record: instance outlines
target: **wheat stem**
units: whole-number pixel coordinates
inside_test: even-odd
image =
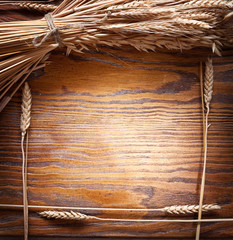
[[[24,208],[24,218],[25,230],[26,230],[24,234],[25,236],[25,240],[29,239],[28,238],[28,231],[29,227],[28,216],[28,201],[27,184],[27,175],[28,159],[28,138],[29,134],[27,129],[26,137],[25,150],[25,156],[24,177],[24,184],[23,182],[24,190]]]
[[[184,214],[182,209],[186,209],[187,213],[192,213],[197,211],[196,210],[198,209],[199,205],[176,205],[163,208],[145,208],[141,209],[135,208],[112,208],[84,207],[79,207],[59,206],[47,206],[29,205],[28,207],[31,209],[45,209],[74,210],[79,210],[98,211],[115,211],[134,212],[162,212],[169,213],[168,210],[171,211],[174,209],[179,212],[177,213],[174,212],[174,214]],[[216,210],[221,209],[221,206],[220,206],[216,204],[207,204],[202,208],[205,210]],[[22,208],[23,206],[24,205],[4,204],[0,204],[0,207],[9,208]],[[191,209],[193,210],[190,212],[190,208]]]
[[[49,211],[38,212],[40,216],[45,217],[49,219],[53,219],[74,220],[79,220],[77,221],[84,220],[91,220],[89,219],[104,221],[128,221],[128,219],[120,219],[100,218],[95,216],[82,214],[82,213],[72,211],[68,212],[68,211],[54,211]],[[166,207],[158,210],[165,212],[166,213],[179,215],[180,214],[187,214],[194,213],[198,212],[199,206],[200,205],[186,205],[182,206],[174,206]],[[203,211],[217,210],[222,208],[218,205],[213,204],[209,204],[207,205],[203,205],[202,208]],[[144,221],[141,219],[130,219],[133,221]],[[151,220],[146,220],[149,221]]]
[[[23,192],[23,203],[24,221],[24,239],[27,240],[28,238],[28,211],[27,196],[27,192],[25,174],[25,158],[24,143],[24,139],[25,135],[22,135],[21,139],[21,143],[22,159],[22,174]]]
[[[199,205],[200,207],[198,213],[198,220],[200,220],[202,216],[202,207],[204,196],[205,181],[206,175],[207,156],[208,142],[207,144],[208,136],[208,126],[209,128],[208,120],[210,109],[210,103],[212,98],[213,88],[213,84],[214,80],[213,75],[213,69],[212,60],[213,59],[209,58],[206,62],[205,70],[204,87],[204,101],[206,109],[206,113],[205,117],[203,116],[205,120],[205,123],[203,128],[204,136],[203,145],[204,143],[204,157],[203,168],[201,186]],[[201,225],[202,224],[198,223],[196,231],[196,240],[199,240],[200,236],[200,231]]]

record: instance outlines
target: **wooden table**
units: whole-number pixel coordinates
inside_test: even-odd
[[[33,100],[31,125],[29,135],[28,172],[28,197],[30,205],[127,208],[157,208],[174,205],[198,204],[202,169],[202,118],[199,73],[199,63],[205,59],[199,49],[184,53],[168,53],[164,51],[143,53],[130,49],[119,50],[104,47],[96,51],[89,51],[82,55],[71,54],[69,58],[56,51],[50,58],[51,64],[44,69],[36,72],[30,78],[29,84],[31,88]],[[211,105],[207,169],[204,203],[217,203],[223,206],[221,210],[202,216],[206,218],[233,218],[233,212],[233,99],[233,53],[229,51],[224,53],[224,57],[213,57],[215,75],[214,94]],[[109,237],[169,239],[195,238],[196,223],[140,223],[118,222],[78,222],[42,219],[35,211],[30,211],[29,220],[29,236],[46,239],[62,237],[66,239],[74,237]],[[0,204],[22,204],[22,193],[20,137],[21,91],[19,91],[0,115],[0,184]],[[16,239],[23,235],[23,210],[0,209],[0,239],[8,239],[7,236]],[[81,211],[98,217],[151,219],[195,219],[197,215],[185,216],[168,216],[162,213],[98,211]],[[201,228],[201,238],[218,239],[233,239],[233,223],[202,223]]]

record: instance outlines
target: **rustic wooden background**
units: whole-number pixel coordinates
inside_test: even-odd
[[[182,53],[168,53],[160,51],[153,53],[141,53],[131,49],[118,50],[104,47],[96,51],[89,51],[82,55],[72,55],[68,58],[56,51],[50,58],[51,63],[43,70],[38,71],[31,76],[29,83],[32,90],[33,103],[32,108],[32,119],[29,136],[28,180],[28,197],[30,205],[49,205],[91,207],[140,208],[156,208],[180,204],[198,204],[199,198],[202,156],[202,120],[199,75],[199,63],[206,59],[199,50]],[[204,203],[217,203],[222,206],[222,210],[203,216],[207,218],[233,218],[233,94],[233,52],[227,50],[222,58],[214,56],[215,83],[213,100],[211,104],[209,139],[209,148]],[[126,223],[98,222],[78,223],[66,221],[41,219],[35,212],[30,212],[29,225],[29,236],[50,237],[116,237],[182,239],[195,237],[196,223]],[[22,192],[20,138],[21,91],[19,91],[0,115],[0,203],[15,204],[22,204]],[[0,209],[0,240],[13,235],[18,239],[23,235],[23,210]],[[233,223],[206,223],[201,225],[201,238],[233,239]],[[122,212],[84,211],[82,212],[100,217],[158,219],[176,219],[180,217],[167,217],[162,214]],[[22,12],[14,13],[15,19],[21,19]],[[7,20],[10,13],[0,19]],[[197,218],[195,216],[179,218]]]

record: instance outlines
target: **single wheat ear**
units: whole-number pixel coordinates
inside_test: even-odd
[[[209,8],[232,8],[233,6],[233,5],[232,1],[216,0],[190,0],[192,1],[187,1],[189,2],[184,5],[188,5],[193,7],[197,7],[204,8],[202,7]]]
[[[23,89],[22,104],[21,106],[22,110],[21,119],[21,123],[20,127],[22,132],[22,136],[25,136],[26,132],[30,125],[30,121],[31,117],[30,118],[31,112],[31,93],[29,86],[27,82],[26,81]]]
[[[199,205],[179,205],[181,206],[174,205],[176,206],[172,206],[163,208],[163,212],[171,214],[188,214],[197,213],[199,210]],[[207,212],[207,211],[218,210],[222,208],[219,205],[215,204],[204,204],[206,205],[202,205],[202,211]]]
[[[208,59],[206,62],[205,73],[204,90],[204,98],[205,106],[208,110],[212,97],[213,89],[214,78],[213,77],[214,73],[213,72],[213,67],[212,60],[213,59],[209,58]]]
[[[29,2],[18,2],[16,3],[12,3],[12,5],[17,6],[21,8],[26,9],[30,11],[35,11],[45,13],[53,11],[57,8],[55,7],[57,6],[49,4],[45,4]]]
[[[50,219],[55,219],[72,220],[77,220],[79,221],[91,219],[95,219],[95,217],[94,216],[90,216],[77,212],[69,211],[71,212],[63,211],[42,211],[44,212],[39,212],[38,214],[43,217]]]

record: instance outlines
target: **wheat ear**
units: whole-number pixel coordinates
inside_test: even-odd
[[[179,206],[175,205],[176,206],[172,206],[163,208],[163,212],[171,214],[186,214],[197,213],[199,209],[199,205],[183,205]],[[215,204],[204,204],[206,205],[202,205],[202,211],[206,211],[204,212],[215,210],[221,209],[221,207],[219,205]]]
[[[198,220],[201,220],[202,214],[202,206],[204,197],[205,179],[206,172],[207,158],[207,152],[208,146],[207,142],[208,138],[208,129],[209,127],[208,120],[210,108],[210,103],[212,98],[213,90],[214,78],[212,59],[208,58],[205,64],[205,68],[204,87],[203,91],[204,93],[204,104],[206,109],[206,113],[204,117],[205,119],[204,125],[203,127],[204,137],[203,141],[204,145],[204,159],[202,176],[201,187],[199,205],[200,207],[198,213]],[[200,221],[197,225],[196,234],[196,240],[200,240],[200,228],[201,226]]]
[[[31,92],[29,86],[27,82],[26,81],[23,89],[22,104],[21,106],[22,110],[21,119],[21,123],[20,127],[22,132],[22,136],[25,136],[26,132],[30,125],[31,106]]]
[[[80,221],[85,220],[94,219],[97,217],[87,215],[77,212],[69,211],[71,212],[63,211],[44,211],[39,213],[40,216],[50,219],[55,219],[72,220],[76,220]]]
[[[185,4],[186,5],[188,5],[192,7],[198,7],[215,8],[232,8],[233,6],[233,5],[232,1],[220,0],[192,0]]]
[[[55,10],[57,6],[49,4],[36,3],[30,2],[19,2],[15,3],[12,3],[12,5],[17,6],[21,8],[28,9],[26,10],[32,11],[36,11],[44,13],[53,11]]]
[[[21,122],[20,126],[22,134],[21,141],[22,161],[22,170],[23,190],[23,196],[24,216],[24,239],[27,240],[28,238],[28,211],[27,190],[27,160],[28,140],[28,135],[27,133],[26,146],[26,154],[25,156],[24,145],[24,139],[28,129],[30,125],[31,105],[31,92],[28,83],[26,82],[23,89],[22,100],[22,106],[21,104],[22,111],[21,118]]]
[[[208,109],[212,98],[213,88],[213,81],[214,83],[213,76],[213,69],[212,60],[213,59],[209,58],[208,59],[206,62],[205,74],[204,89],[204,100],[206,109]]]

